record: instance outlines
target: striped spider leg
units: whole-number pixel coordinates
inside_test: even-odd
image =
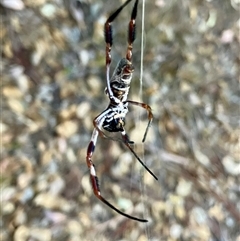
[[[111,24],[122,10],[131,0],[127,0],[124,4],[117,9],[106,21],[104,31],[105,29],[106,55],[106,78],[107,86],[104,92],[108,95],[110,102],[107,108],[93,120],[94,128],[90,142],[88,146],[86,159],[87,165],[90,171],[90,178],[94,194],[100,200],[118,213],[130,219],[142,222],[147,222],[147,220],[132,216],[121,211],[105,199],[101,194],[97,176],[92,158],[97,141],[98,135],[106,138],[123,142],[127,148],[131,151],[136,158],[151,175],[157,180],[158,179],[149,168],[145,165],[132,148],[131,145],[135,142],[131,142],[124,128],[125,124],[125,117],[128,112],[128,104],[144,108],[148,113],[148,120],[149,120],[142,142],[144,142],[146,138],[148,130],[152,122],[153,116],[150,106],[144,103],[140,103],[135,101],[127,100],[127,98],[134,69],[132,62],[132,53],[133,43],[135,39],[135,21],[137,13],[138,0],[135,0],[135,3],[132,12],[128,30],[128,46],[126,56],[126,58],[122,58],[119,62],[110,80],[111,49],[112,43],[112,28]],[[120,132],[122,139],[117,139],[107,136],[103,131],[112,132]]]

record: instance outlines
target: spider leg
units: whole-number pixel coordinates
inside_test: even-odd
[[[124,143],[133,154],[135,157],[142,165],[157,181],[158,179],[154,173],[148,168],[138,156],[135,151],[134,151],[130,145],[131,144],[129,140],[129,138],[125,131],[125,129],[122,133],[121,131],[122,138],[124,142]]]
[[[134,4],[133,11],[132,9],[131,19],[129,23],[128,32],[128,46],[127,50],[126,59],[132,62],[132,55],[133,43],[136,37],[136,21],[135,21],[137,16],[137,12],[138,0],[136,0]]]
[[[148,124],[145,131],[142,141],[143,142],[145,141],[147,134],[152,122],[153,118],[153,116],[152,111],[150,106],[144,103],[142,103],[134,101],[128,100],[127,102],[130,104],[134,105],[139,106],[147,110],[148,114]]]
[[[112,14],[110,16],[105,23],[104,28],[104,32],[106,47],[106,74],[107,90],[110,100],[114,101],[116,103],[120,103],[120,100],[113,95],[113,92],[110,85],[110,74],[111,54],[111,49],[113,41],[112,38],[112,23],[118,15],[126,5],[132,1],[128,0],[122,5]],[[129,28],[128,47],[126,58],[130,61],[131,60],[132,52],[132,44],[135,38],[135,20],[137,13],[137,8],[138,0],[136,0],[132,13],[131,20],[129,24]]]
[[[157,180],[159,180],[158,179],[154,173],[145,165],[135,152],[130,145],[135,143],[132,141],[130,141],[129,137],[126,132],[125,129],[122,133],[121,131],[122,139],[122,140],[118,138],[113,138],[106,135],[101,129],[103,123],[106,117],[106,116],[110,111],[111,110],[107,109],[104,111],[98,116],[94,119],[93,123],[96,130],[98,131],[99,135],[105,138],[110,139],[115,141],[119,141],[124,143],[137,159],[150,174]],[[149,122],[147,127],[143,138],[143,142],[144,142],[149,128],[153,118],[153,115],[151,111],[151,107],[148,105],[144,103],[141,103],[133,101],[127,101],[128,103],[142,107],[148,111],[148,116]]]
[[[131,219],[142,222],[147,222],[147,220],[145,219],[141,219],[127,214],[123,212],[118,209],[113,205],[106,200],[106,199],[102,197],[100,190],[100,188],[97,175],[96,174],[95,167],[92,161],[92,158],[96,144],[98,136],[98,131],[95,127],[87,150],[87,154],[86,159],[87,165],[90,171],[90,178],[93,190],[94,193],[96,197],[108,206],[118,213],[130,219]]]

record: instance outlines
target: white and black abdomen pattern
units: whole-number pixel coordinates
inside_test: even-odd
[[[109,106],[108,108],[108,112],[104,121],[102,125],[103,129],[104,129],[109,132],[121,132],[125,130],[123,128],[125,124],[125,117],[128,111],[128,103],[126,102],[124,102],[117,106]]]

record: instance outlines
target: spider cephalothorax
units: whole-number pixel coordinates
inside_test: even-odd
[[[114,72],[110,81],[110,87],[112,91],[114,97],[115,97],[121,101],[126,101],[130,86],[132,78],[132,74],[134,70],[134,68],[131,62],[125,58],[122,58],[119,62]],[[105,91],[108,95],[108,91],[106,87]]]
[[[138,0],[136,0],[132,12],[128,32],[128,46],[126,56],[126,58],[122,58],[119,62],[110,80],[111,49],[112,43],[112,28],[111,24],[121,11],[131,0],[127,0],[124,4],[117,9],[107,20],[104,28],[106,47],[106,82],[107,86],[104,92],[108,95],[110,103],[107,108],[93,120],[94,128],[93,133],[88,147],[86,160],[90,173],[90,177],[94,193],[98,199],[99,199],[114,210],[120,214],[136,221],[147,222],[147,220],[134,217],[121,211],[109,202],[101,195],[98,180],[92,158],[98,136],[99,135],[107,138],[114,139],[108,136],[102,131],[104,130],[108,132],[121,132],[122,140],[125,145],[149,173],[157,180],[157,178],[147,166],[142,161],[131,147],[132,141],[131,142],[124,128],[125,124],[125,117],[128,112],[128,106],[129,104],[142,107],[147,110],[149,122],[145,131],[142,142],[144,142],[149,128],[153,118],[153,115],[150,106],[144,103],[140,103],[135,101],[127,100],[128,95],[134,69],[132,62],[132,46],[135,39],[135,21],[137,13]]]

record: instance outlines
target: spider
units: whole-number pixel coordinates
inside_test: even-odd
[[[118,213],[128,218],[142,222],[147,222],[147,220],[138,218],[125,213],[121,211],[105,199],[101,194],[98,179],[92,159],[98,136],[104,137],[110,139],[114,139],[108,136],[102,131],[104,130],[108,132],[120,132],[123,139],[120,139],[149,173],[157,180],[158,179],[149,168],[145,165],[132,148],[131,145],[135,143],[130,140],[124,128],[125,122],[125,117],[128,111],[128,104],[143,107],[148,113],[148,124],[145,131],[142,142],[144,142],[153,118],[153,115],[150,106],[144,103],[140,103],[135,101],[127,100],[127,98],[134,69],[132,62],[132,51],[136,33],[135,32],[136,25],[135,24],[137,13],[138,0],[136,0],[131,15],[131,19],[129,23],[128,34],[128,44],[126,58],[122,58],[117,65],[111,79],[109,78],[110,72],[112,37],[112,28],[111,24],[122,10],[132,0],[128,0],[123,4],[106,20],[104,27],[104,33],[106,45],[106,81],[107,85],[105,92],[108,96],[110,102],[107,108],[93,120],[94,129],[92,135],[91,140],[88,146],[86,159],[87,165],[90,171],[90,178],[94,194],[100,200]]]

